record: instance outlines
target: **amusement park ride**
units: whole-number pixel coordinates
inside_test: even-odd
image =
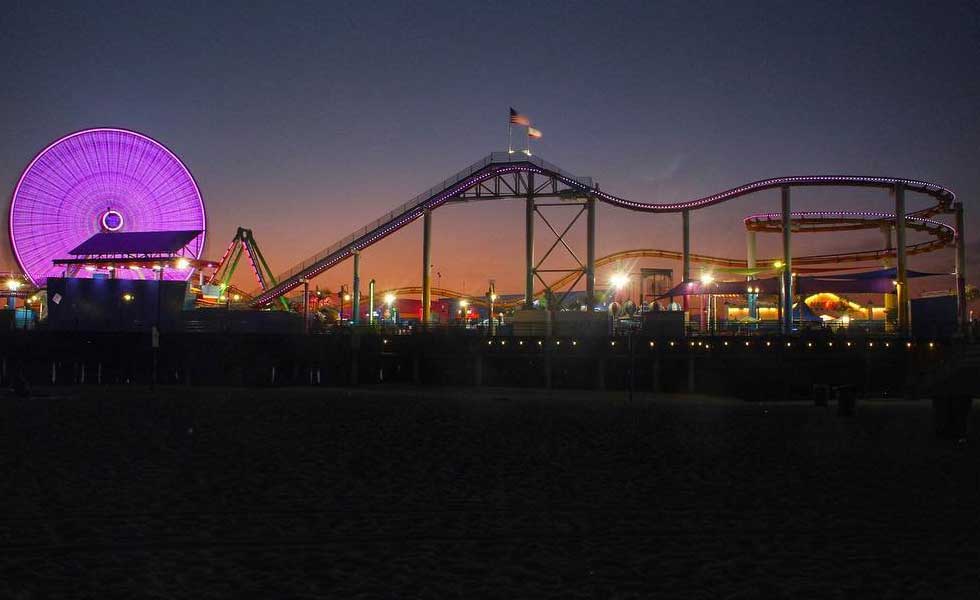
[[[751,280],[766,272],[777,274],[782,331],[792,329],[794,271],[844,271],[840,264],[896,259],[894,282],[899,333],[909,333],[910,320],[907,256],[955,246],[957,315],[961,327],[966,323],[963,205],[947,187],[915,179],[840,175],[783,177],[764,179],[701,198],[672,203],[641,202],[618,197],[600,189],[589,177],[576,177],[535,156],[511,152],[490,155],[277,276],[271,270],[249,229],[239,228],[219,263],[201,260],[206,231],[205,205],[192,175],[174,154],[153,139],[128,130],[103,128],[76,132],[52,143],[32,160],[15,188],[10,210],[11,243],[27,285],[8,291],[22,296],[44,286],[48,277],[89,277],[188,280],[195,271],[212,270],[206,282],[226,290],[244,253],[260,286],[246,301],[254,308],[266,308],[276,303],[289,310],[285,295],[349,258],[355,257],[352,322],[360,319],[359,253],[419,218],[423,219],[421,286],[397,289],[398,294],[420,294],[423,323],[429,321],[432,293],[448,298],[467,298],[467,294],[431,286],[432,212],[449,203],[522,199],[526,216],[524,296],[516,301],[498,300],[495,306],[533,308],[536,297],[557,292],[562,300],[583,281],[588,304],[596,305],[596,269],[628,258],[657,258],[681,261],[682,282],[692,282],[691,263],[712,265]],[[747,247],[745,260],[692,254],[690,213],[762,191],[780,189],[780,211],[746,217]],[[636,249],[595,256],[597,203],[642,213],[681,213],[683,240],[682,250]],[[864,211],[791,211],[791,190],[816,186],[879,188],[888,192],[895,203],[895,213]],[[887,239],[884,249],[795,257],[791,250],[792,234],[881,229]],[[757,259],[755,237],[758,232],[782,234],[782,253],[776,257]],[[584,258],[571,247],[569,232],[577,225],[586,228]],[[572,257],[573,265],[564,269],[545,268],[543,263],[557,251]],[[906,193],[915,192],[932,199],[928,207],[907,211]],[[572,211],[574,217],[564,229],[555,228],[547,216],[557,210]],[[549,245],[541,256],[535,255],[536,225],[546,225]],[[908,245],[905,232],[910,229],[930,234],[929,240]],[[955,227],[933,218],[945,214],[954,215]]]
[[[209,285],[216,285],[227,294],[231,288],[231,280],[243,254],[247,256],[249,263],[262,291],[270,286],[275,286],[277,282],[268,265],[255,239],[251,229],[239,227],[231,243],[228,247],[208,281]],[[289,305],[284,296],[280,296],[279,300],[284,310],[289,310]]]

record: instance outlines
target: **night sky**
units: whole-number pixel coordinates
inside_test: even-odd
[[[527,112],[544,135],[534,152],[572,173],[592,176],[612,194],[641,201],[679,201],[770,176],[838,173],[916,177],[950,186],[966,203],[971,282],[980,281],[980,172],[976,156],[980,141],[980,11],[974,2],[793,3],[789,2],[473,3],[210,2],[206,3],[8,2],[0,8],[0,184],[8,201],[22,169],[41,148],[66,133],[96,125],[135,129],[160,141],[180,156],[203,189],[209,220],[206,256],[218,259],[239,225],[252,228],[275,272],[284,270],[507,143],[507,107]],[[448,207],[435,213],[434,283],[481,294],[492,277],[503,292],[522,290],[523,212],[517,201]],[[638,247],[680,249],[680,215],[646,215],[604,206],[600,209],[598,254]],[[775,190],[693,214],[693,252],[744,257],[744,214],[779,207]],[[419,284],[421,224],[416,223],[364,253],[361,277],[377,279],[379,287]],[[888,194],[880,190],[819,189],[794,192],[794,209],[829,207],[890,210]],[[880,247],[880,234],[869,232],[796,237],[797,254]],[[951,250],[910,258],[910,268],[950,272],[954,258]],[[333,290],[350,276],[349,262],[317,280]],[[760,237],[760,257],[776,254],[779,236]],[[6,238],[0,240],[0,269],[15,268]],[[925,206],[926,199],[911,194],[909,209]]]

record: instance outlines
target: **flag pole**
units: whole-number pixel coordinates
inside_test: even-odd
[[[530,126],[525,127],[525,149],[524,151],[527,156],[531,156],[530,147],[530,136],[529,132]]]
[[[512,142],[512,130],[513,124],[509,121],[508,128],[508,152],[509,154],[513,154]]]

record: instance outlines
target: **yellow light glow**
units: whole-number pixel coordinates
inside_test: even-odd
[[[384,295],[384,300],[386,304],[390,306],[393,305],[396,300],[396,297],[394,293],[389,292]]]
[[[16,292],[21,286],[22,282],[18,280],[14,279],[7,279],[6,284],[8,290]]]
[[[620,289],[629,283],[629,278],[628,274],[622,273],[616,273],[610,278],[610,282],[612,286],[616,289]]]
[[[126,302],[131,302],[134,298],[133,294],[127,293],[123,295],[122,299]]]
[[[232,296],[232,300],[236,302],[240,301],[241,298],[239,294],[235,294]]]
[[[190,264],[188,260],[185,258],[181,258],[176,261],[176,267],[178,270],[182,270],[188,268]]]
[[[350,301],[351,297],[349,293],[345,293],[343,297],[343,298],[345,302]]]
[[[714,280],[714,276],[710,273],[703,273],[700,280],[703,285],[710,285]]]
[[[773,263],[773,267],[776,269],[780,269],[782,268],[784,263],[781,261],[776,261]]]

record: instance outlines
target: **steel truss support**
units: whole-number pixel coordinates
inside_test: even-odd
[[[595,256],[595,199],[580,196],[568,201],[544,203],[536,202],[533,197],[527,199],[528,237],[528,261],[529,268],[526,292],[526,306],[528,297],[533,301],[533,279],[537,278],[548,290],[550,285],[540,274],[545,273],[577,274],[557,300],[557,306],[561,306],[578,283],[585,276],[589,307],[594,306]],[[584,214],[586,214],[587,242],[587,254],[585,263],[581,260],[565,238]],[[544,223],[555,239],[540,259],[535,262],[533,254],[534,220],[535,214]],[[551,207],[576,209],[575,214],[567,225],[560,231],[555,227],[540,208]],[[552,256],[559,245],[564,249],[565,253],[573,259],[577,266],[570,268],[542,268],[543,264]]]
[[[529,194],[536,198],[566,198],[582,193],[570,187],[562,181],[553,176],[541,174],[517,172],[513,173],[499,174],[488,178],[459,193],[452,202],[463,202],[512,198],[517,199],[526,199]]]

